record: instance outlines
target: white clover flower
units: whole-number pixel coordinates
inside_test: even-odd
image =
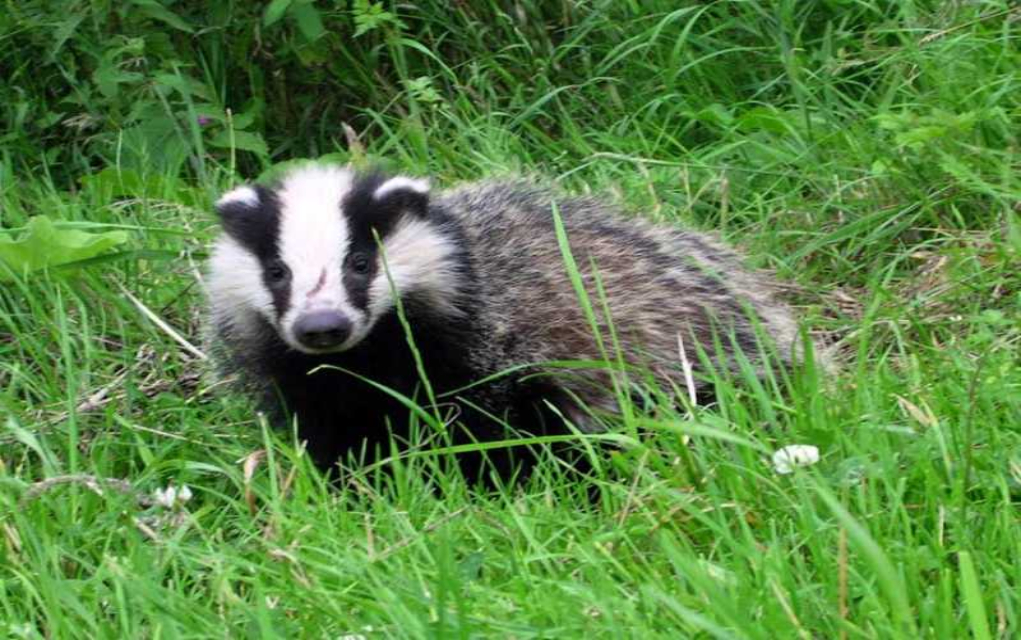
[[[775,452],[772,457],[772,461],[775,471],[779,474],[789,474],[797,467],[810,466],[818,462],[820,458],[819,449],[812,445],[797,444],[783,447]]]
[[[156,505],[168,508],[173,508],[176,506],[182,505],[190,500],[192,496],[192,492],[187,485],[183,485],[179,488],[169,485],[164,489],[157,489],[153,494],[153,500]]]

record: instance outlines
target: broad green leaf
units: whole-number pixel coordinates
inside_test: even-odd
[[[728,127],[734,123],[734,116],[730,109],[719,103],[712,103],[693,114],[693,118],[699,121],[724,127]]]
[[[119,92],[119,85],[122,83],[139,82],[143,79],[142,73],[123,71],[114,62],[104,61],[93,73],[93,79],[103,96],[107,98],[115,97]]]
[[[171,11],[156,0],[132,0],[132,4],[138,6],[141,13],[152,19],[162,22],[171,27],[189,33],[193,33],[194,29],[180,17]]]
[[[51,219],[46,216],[37,216],[31,218],[18,239],[0,236],[0,262],[14,272],[26,273],[46,268],[65,264],[94,257],[117,245],[127,242],[128,236],[127,231],[111,231],[100,233],[91,233],[76,229],[62,229],[57,227]],[[0,269],[0,281],[11,280],[7,269]]]
[[[272,0],[267,7],[263,16],[263,26],[268,27],[279,21],[284,15],[291,4],[293,0]]]
[[[762,130],[779,134],[787,134],[792,132],[791,120],[792,114],[767,107],[755,107],[741,114],[737,120],[737,125],[740,130],[749,132]]]
[[[306,39],[311,42],[322,36],[325,31],[319,12],[311,2],[299,2],[294,4],[290,12],[297,24],[299,30]]]
[[[178,73],[158,73],[153,76],[157,86],[162,86],[178,92],[182,96],[197,96],[207,100],[210,98],[209,90],[203,82],[182,74]]]
[[[233,135],[230,131],[225,131],[218,132],[208,143],[212,146],[222,148],[232,148],[249,151],[253,152],[262,156],[268,156],[268,148],[261,134],[243,131],[233,131]]]

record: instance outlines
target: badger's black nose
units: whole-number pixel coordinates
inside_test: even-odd
[[[342,313],[330,310],[323,310],[308,313],[298,318],[294,326],[295,337],[301,345],[314,349],[327,349],[339,346],[349,337],[352,327],[350,319]]]

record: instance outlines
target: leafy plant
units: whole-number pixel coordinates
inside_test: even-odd
[[[57,223],[46,216],[33,216],[17,238],[0,236],[0,281],[11,280],[14,274],[24,274],[52,267],[71,264],[95,257],[116,246],[127,242],[128,235],[126,231],[117,230],[101,232],[92,232]]]

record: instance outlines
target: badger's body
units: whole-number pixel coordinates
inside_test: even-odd
[[[239,187],[216,204],[225,228],[212,256],[208,287],[214,338],[224,364],[260,394],[265,406],[297,419],[299,433],[318,462],[328,466],[350,452],[372,454],[406,434],[410,415],[405,405],[370,381],[427,406],[427,395],[397,307],[401,308],[442,415],[450,417],[461,441],[514,438],[505,425],[527,432],[566,431],[565,418],[582,430],[595,429],[594,413],[616,410],[623,362],[632,381],[657,383],[665,391],[686,387],[681,364],[685,356],[698,373],[702,367],[699,350],[720,368],[734,368],[737,349],[755,366],[762,366],[766,346],[784,365],[793,359],[798,333],[790,310],[775,298],[771,279],[744,267],[738,255],[703,234],[627,218],[596,199],[563,197],[521,182],[475,184],[430,196],[427,182],[401,176],[361,175],[340,167],[310,167],[294,171],[273,187]],[[553,209],[558,211],[591,305],[587,314],[568,273],[554,223]]]

